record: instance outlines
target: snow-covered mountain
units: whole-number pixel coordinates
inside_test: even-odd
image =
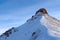
[[[0,40],[60,40],[60,38],[55,36],[50,35],[48,30],[49,28],[47,28],[46,23],[47,23],[48,26],[48,23],[47,22],[50,22],[48,21],[46,21],[44,17],[45,17],[45,14],[47,14],[46,9],[45,11],[40,9],[34,14],[36,15],[34,15],[29,19],[22,25],[17,28],[14,28],[14,27],[10,29],[4,33],[0,36]],[[51,25],[52,25],[52,24],[51,23]],[[50,30],[51,30],[52,29],[50,29]]]

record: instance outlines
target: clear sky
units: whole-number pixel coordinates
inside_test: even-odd
[[[60,20],[60,0],[0,0],[0,34],[6,30],[12,27],[17,27],[21,25],[26,22],[26,20],[30,18],[31,16],[35,14],[36,11],[41,8],[45,8],[49,11],[48,12],[50,15],[55,17]]]

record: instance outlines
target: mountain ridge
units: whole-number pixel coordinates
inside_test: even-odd
[[[58,37],[55,37],[48,34],[48,30],[45,26],[45,24],[44,26],[41,22],[42,17],[46,15],[47,14],[48,14],[44,8],[42,8],[38,10],[35,14],[36,15],[34,15],[29,19],[22,25],[16,28],[16,30],[19,30],[14,33],[14,31],[10,36],[6,38],[4,37],[0,38],[2,40],[60,40]],[[15,29],[15,28],[14,27],[14,29]]]

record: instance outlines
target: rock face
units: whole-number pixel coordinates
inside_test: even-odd
[[[15,29],[15,28],[10,29],[4,33],[0,36],[0,40],[60,40],[59,34],[60,36],[59,32],[59,28],[58,30],[59,26],[60,22],[59,24],[60,21],[56,19],[53,17],[52,17],[49,15],[48,14],[46,10],[47,9],[42,8],[38,10],[35,15],[34,15],[29,19],[22,25]],[[56,30],[56,28],[57,28],[57,29]],[[19,31],[16,31],[17,30]],[[57,34],[57,32],[58,32],[58,33]],[[55,35],[57,36],[54,36]]]
[[[6,39],[7,38],[12,34],[18,30],[16,28],[12,27],[12,28],[8,30],[0,36],[1,37],[3,37],[0,39]]]
[[[36,13],[37,15],[40,11],[42,14],[48,14],[45,8],[43,8],[39,9]]]

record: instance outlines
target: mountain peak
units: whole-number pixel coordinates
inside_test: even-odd
[[[37,15],[40,11],[42,14],[48,14],[47,10],[44,8],[39,9],[36,13]]]
[[[51,39],[55,40],[59,38],[58,37],[60,37],[60,23],[57,19],[56,21],[55,18],[50,16],[51,15],[45,15],[48,14],[45,8],[42,8],[38,10],[35,15],[34,15],[28,20],[27,21],[27,22],[20,26],[19,27],[10,29],[3,34],[2,37],[0,35],[0,40],[53,40]],[[43,16],[43,17],[42,18],[42,16]],[[52,35],[51,36],[51,34],[52,34]],[[60,40],[60,39],[59,39],[59,40]]]
[[[28,18],[27,22],[30,21],[34,20],[35,19],[40,18],[38,19],[39,21],[42,17],[43,16],[47,14],[48,14],[46,9],[44,8],[39,9],[38,11],[36,11],[35,15],[33,15],[29,20]]]

